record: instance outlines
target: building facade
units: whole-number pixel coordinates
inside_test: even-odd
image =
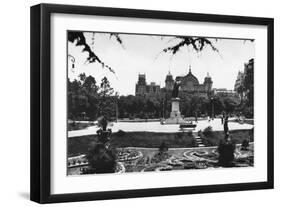
[[[239,97],[238,93],[233,90],[229,90],[225,88],[214,88],[213,90],[213,94],[221,97],[231,97],[237,99],[239,99]]]
[[[156,85],[156,83],[154,82],[152,82],[149,84],[146,83],[146,75],[144,74],[139,74],[138,81],[136,84],[135,91],[135,95],[138,96],[156,96],[160,95],[160,85]]]
[[[145,74],[139,74],[138,81],[136,84],[135,91],[135,95],[138,96],[152,96],[165,95],[162,93],[171,93],[173,89],[175,81],[175,80],[179,80],[180,81],[179,96],[195,95],[208,98],[212,93],[212,86],[213,82],[208,73],[203,82],[204,83],[200,84],[197,78],[193,75],[191,71],[191,67],[189,67],[189,72],[187,75],[183,76],[178,76],[174,79],[172,74],[169,72],[166,77],[165,80],[165,87],[160,89],[160,85],[157,85],[153,82],[149,84],[146,83],[146,78]]]
[[[194,76],[191,71],[191,67],[189,67],[189,72],[187,75],[183,76],[177,76],[176,79],[180,81],[180,84],[179,93],[183,95],[195,95],[203,97],[207,97],[206,98],[211,95],[212,90],[212,86],[213,82],[208,73],[204,80],[204,81],[201,85],[199,82],[197,78],[197,77]]]
[[[234,91],[239,94],[240,100],[241,100],[245,99],[246,95],[250,92],[249,90],[253,90],[253,82],[254,76],[253,78],[254,68],[254,59],[250,59],[247,63],[244,64],[244,71],[239,71],[235,83],[234,87]],[[246,89],[246,88],[248,88],[248,92]]]

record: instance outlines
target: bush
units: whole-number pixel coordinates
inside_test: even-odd
[[[187,134],[189,137],[193,137],[193,132],[192,131],[188,131]]]
[[[165,142],[164,140],[159,147],[159,151],[160,153],[164,153],[168,151],[168,146]]]
[[[250,143],[251,142],[255,141],[254,140],[254,126],[249,132]]]
[[[198,147],[198,144],[195,138],[192,138],[191,145],[192,143],[192,147]]]
[[[206,127],[203,131],[203,135],[206,137],[213,137],[214,135],[213,130],[211,126]]]
[[[230,167],[234,166],[233,161],[234,161],[234,157],[235,145],[232,141],[226,140],[228,141],[222,140],[221,140],[217,150],[218,150],[219,156],[219,165],[225,167]]]
[[[126,134],[126,132],[122,130],[118,130],[116,133],[116,136],[121,137],[125,136]]]
[[[164,152],[160,153],[162,152],[158,152],[154,154],[150,161],[150,163],[158,163],[166,160],[170,158],[171,156],[168,152]]]
[[[249,140],[248,139],[244,139],[241,145],[241,150],[248,150],[249,144]]]
[[[116,159],[117,159],[115,154],[113,151],[113,150],[106,148],[104,144],[98,143],[99,144],[95,144],[92,148],[90,148],[86,156],[87,160],[88,160],[90,169],[86,172],[87,174],[90,173],[113,173],[115,172],[116,164],[117,164]]]

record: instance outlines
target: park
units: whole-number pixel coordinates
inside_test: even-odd
[[[137,123],[123,122],[111,123],[112,131],[110,145],[117,149],[118,153],[117,161],[123,165],[127,172],[149,171],[156,170],[189,169],[213,168],[218,158],[217,149],[220,140],[224,138],[223,127],[219,118],[212,121],[204,120],[199,120],[196,128],[191,131],[181,131],[178,125],[161,125],[160,122],[143,122]],[[81,167],[85,166],[86,160],[86,152],[93,142],[97,142],[98,138],[97,132],[99,126],[91,126],[81,130],[69,131],[68,142],[69,155],[68,160],[68,170],[69,174],[80,174]],[[237,143],[236,148],[235,157],[237,162],[236,166],[253,166],[253,125],[244,123],[244,125],[234,121],[229,123],[230,133],[233,139]],[[158,156],[162,143],[170,147],[163,153],[162,157]],[[249,146],[247,150],[241,150],[243,141],[249,139]],[[207,133],[205,129],[206,136],[204,136],[204,129],[210,127],[215,131]],[[199,138],[198,133],[203,132]],[[201,164],[205,167],[197,166]]]
[[[248,167],[253,166],[254,162],[253,155],[254,148],[253,144],[254,138],[253,123],[246,123],[239,121],[235,117],[229,118],[228,116],[215,118],[190,117],[186,119],[182,117],[180,112],[178,92],[175,87],[173,94],[170,118],[158,120],[141,119],[131,120],[116,120],[112,122],[108,122],[103,116],[97,124],[85,121],[78,122],[88,126],[81,129],[68,131],[68,175],[99,173],[112,173],[137,172],[179,170],[190,169],[206,169],[224,167]],[[97,158],[97,156],[108,154],[107,159],[101,156],[100,160],[94,159],[90,162],[89,156]],[[105,166],[104,163],[107,163],[110,167]]]
[[[225,168],[254,167],[254,120],[253,79],[254,75],[253,42],[221,39],[217,45],[224,49],[224,44],[232,46],[224,50],[225,59],[215,59],[213,54],[224,51],[216,48],[216,40],[209,38],[181,37],[156,37],[152,40],[148,35],[109,34],[110,38],[116,37],[118,43],[122,45],[125,39],[132,47],[133,59],[138,60],[140,51],[142,58],[145,54],[150,67],[158,64],[157,74],[149,69],[144,74],[137,71],[129,72],[130,62],[123,62],[114,58],[106,60],[120,66],[118,71],[114,71],[112,67],[104,63],[89,46],[87,41],[92,36],[106,46],[105,39],[98,39],[98,33],[69,32],[68,37],[70,49],[77,57],[67,54],[70,61],[67,96],[68,111],[67,116],[67,175],[79,175],[113,173],[146,172],[155,172],[181,170],[196,170]],[[212,70],[213,76],[208,72],[208,67],[200,65],[204,58],[193,60],[195,67],[185,64],[185,57],[178,60],[177,70],[165,72],[161,67],[170,66],[167,57],[157,63],[148,50],[154,51],[160,51],[163,46],[163,39],[169,43],[174,39],[179,41],[176,45],[165,48],[161,52],[176,54],[181,47],[191,48],[197,53],[204,49],[210,58],[205,59],[207,65],[220,66],[234,62],[242,66],[241,70],[232,69],[228,72]],[[77,63],[76,59],[80,54],[81,47],[87,48],[83,52],[89,52],[88,62],[97,65],[101,65],[101,72],[82,72],[82,68],[87,71],[87,66]],[[247,46],[251,54],[233,60],[231,48],[242,48]],[[140,39],[153,47],[145,48],[145,44],[136,46],[135,41]],[[121,56],[122,51],[114,46],[108,46],[109,51],[114,51]],[[130,78],[137,77],[136,83]],[[214,88],[215,83],[222,88]],[[198,73],[203,82],[197,78]],[[164,81],[164,85],[156,82]],[[235,68],[235,64],[228,67]],[[153,80],[149,84],[148,79]],[[128,72],[124,71],[127,66]]]

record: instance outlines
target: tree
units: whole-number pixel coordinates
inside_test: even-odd
[[[103,78],[100,87],[96,85],[96,81],[94,77],[90,76],[87,76],[83,73],[79,75],[79,80],[76,79],[72,81],[68,80],[68,100],[69,118],[74,119],[78,119],[80,115],[86,113],[86,116],[93,120],[94,120],[99,116],[105,115],[108,119],[112,114],[115,109],[113,105],[113,101],[114,97],[111,95],[115,92],[110,86],[110,84],[107,78]]]
[[[114,173],[116,168],[116,163],[117,165],[116,159],[117,159],[114,151],[111,149],[106,148],[104,144],[100,143],[96,143],[92,148],[90,148],[86,156],[87,159],[89,164],[90,169],[89,170],[87,173]]]
[[[85,92],[82,87],[81,81],[77,80],[75,80],[72,82],[71,83],[69,79],[68,82],[68,108],[70,113],[68,113],[70,119],[78,119],[81,114],[81,113],[85,112],[85,109],[88,105],[88,97],[87,97]]]
[[[224,108],[224,112],[225,111],[228,113],[233,113],[236,108],[239,104],[236,99],[229,97],[227,97],[223,99]]]
[[[172,38],[171,37],[170,41],[175,40],[176,42],[174,45],[163,49],[164,50],[161,51],[166,53],[170,52],[174,55],[175,54],[183,47],[192,47],[196,52],[200,52],[201,51],[208,46],[214,51],[218,52],[218,50],[210,39],[201,37],[178,36],[177,36]],[[85,32],[71,31],[69,32],[68,33],[68,41],[72,43],[75,43],[76,46],[84,46],[82,52],[86,52],[88,53],[88,57],[86,58],[86,62],[91,63],[98,63],[109,70],[110,72],[115,73],[115,72],[112,67],[104,63],[94,50],[87,42],[84,33]],[[109,38],[114,38],[124,49],[123,41],[119,33],[109,33]],[[93,32],[92,32],[93,36],[97,33]],[[93,43],[91,44],[94,44],[94,39],[93,37]]]
[[[88,52],[88,56],[85,62],[92,63],[96,62],[102,65],[102,67],[103,67],[107,68],[110,72],[115,73],[113,69],[102,61],[96,53],[86,41],[86,39],[84,35],[84,32],[70,31],[68,33],[68,41],[72,43],[77,43],[74,45],[79,46],[84,46],[82,52]],[[117,41],[119,43],[123,46],[123,42],[119,34],[115,33],[109,33],[109,37],[111,38],[114,37]],[[91,33],[94,35],[97,33],[93,32]],[[94,45],[94,42],[93,43]]]
[[[85,73],[81,73],[80,75],[79,73],[79,78],[82,84],[83,84],[86,78],[86,77]]]
[[[88,90],[90,92],[97,92],[98,88],[96,85],[96,81],[95,78],[90,75],[90,76],[84,78],[84,81],[82,86]]]
[[[85,77],[82,87],[85,92],[88,99],[88,103],[85,110],[84,110],[89,118],[91,119],[95,119],[97,117],[98,107],[98,86],[96,85],[96,81],[94,77],[90,76],[86,76],[88,77]]]
[[[177,42],[172,46],[170,46],[163,49],[162,52],[175,54],[179,52],[181,48],[187,47],[186,48],[192,47],[190,48],[194,49],[197,52],[201,52],[202,50],[208,46],[214,51],[217,52],[219,51],[214,45],[212,41],[207,38],[199,37],[180,36],[177,36],[172,38],[168,41],[172,41],[174,40]]]
[[[99,114],[100,116],[104,116],[109,120],[114,113],[115,111],[114,103],[114,98],[113,96],[114,92],[113,88],[111,88],[110,84],[107,78],[105,76],[101,81],[98,94],[99,96],[99,105],[98,103]]]

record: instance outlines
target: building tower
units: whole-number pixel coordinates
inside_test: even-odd
[[[138,96],[142,96],[146,94],[146,75],[144,74],[139,74],[138,81],[136,84],[135,91],[135,95]]]
[[[172,74],[169,72],[171,71],[169,71],[166,77],[165,82],[165,89],[169,91],[173,90],[174,82],[174,80]]]
[[[209,92],[207,93],[211,92],[212,88],[213,81],[212,80],[209,74],[208,72],[207,75],[204,80],[204,84],[203,82],[206,92]]]

